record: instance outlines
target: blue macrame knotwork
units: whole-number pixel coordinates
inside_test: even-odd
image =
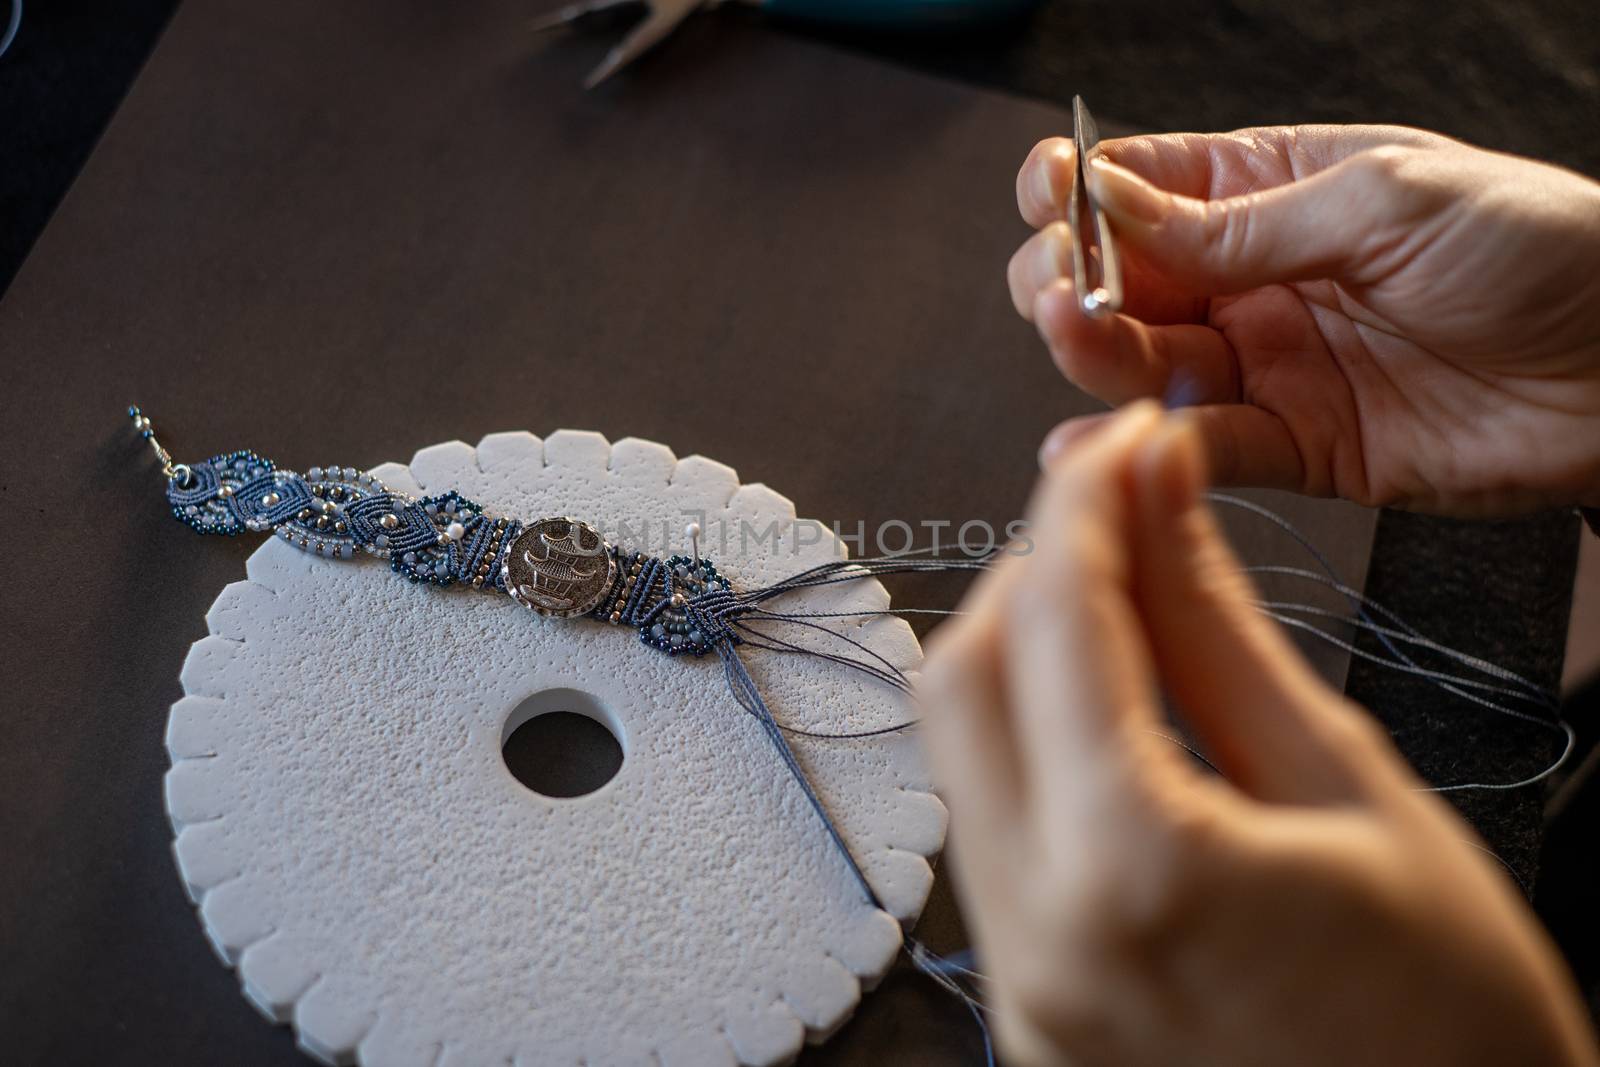
[[[446,587],[463,577],[461,540],[483,522],[482,508],[452,491],[440,496],[424,498],[406,507],[402,515],[405,536],[397,542],[391,542],[391,568],[412,580]],[[459,524],[461,537],[453,539],[447,532],[453,524]],[[427,543],[420,542],[424,534],[430,536]]]
[[[229,509],[240,524],[249,529],[265,529],[290,520],[300,511],[312,505],[315,499],[303,478],[291,472],[272,472],[260,476],[238,488],[228,499]]]
[[[438,531],[431,518],[419,505],[401,496],[384,492],[355,502],[346,509],[346,516],[353,538],[364,547],[372,547],[389,552],[414,550],[436,542]]]
[[[273,463],[251,451],[244,450],[217,456],[184,468],[168,482],[167,496],[174,515],[196,531],[207,534],[235,535],[248,528],[231,504],[231,499],[239,490],[271,473],[274,468]]]
[[[348,559],[365,547],[354,536],[348,517],[350,509],[364,501],[387,493],[381,482],[369,473],[350,467],[313,467],[302,476],[297,475],[309,496],[293,514],[276,524],[275,529],[283,539],[306,551],[325,556]]]
[[[303,475],[276,467],[272,461],[245,449],[182,467],[169,479],[168,496],[174,515],[201,533],[236,534],[245,530],[272,531],[297,548],[330,558],[352,559],[358,551],[388,559],[393,570],[412,581],[442,586],[464,583],[476,588],[505,589],[502,564],[524,524],[486,515],[482,507],[454,491],[415,500],[388,489],[370,473],[347,467],[313,467]],[[618,566],[614,585],[592,614],[601,619],[635,628],[642,642],[668,654],[704,656],[720,643],[743,643],[731,621],[749,610],[709,560],[679,556],[662,559],[639,552],[627,553],[608,547]]]
[[[297,548],[330,558],[352,559],[358,551],[388,559],[393,570],[413,581],[445,586],[460,582],[479,588],[505,589],[500,569],[506,552],[523,525],[510,519],[486,517],[482,507],[453,491],[416,500],[390,491],[372,474],[352,467],[313,467],[304,474],[278,469],[272,461],[246,450],[216,456],[202,462],[175,466],[166,491],[174,515],[200,533],[235,535],[245,530],[270,531]]]
[[[612,589],[591,614],[596,618],[636,628],[642,642],[670,655],[690,654],[699,657],[713,650],[719,642],[741,643],[741,639],[729,624],[730,618],[746,610],[709,560],[677,556],[664,560],[638,552],[625,553],[613,548],[618,576]]]
[[[468,530],[466,539],[460,543],[458,562],[460,580],[502,591],[505,586],[500,564],[504,554],[524,528],[522,523],[502,518],[491,520],[485,515]]]

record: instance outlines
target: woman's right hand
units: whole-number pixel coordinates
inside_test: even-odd
[[[1600,1066],[1586,1011],[1553,944],[1455,811],[1421,786],[1371,719],[1314,675],[1281,630],[1252,606],[1256,596],[1203,501],[1203,456],[1188,417],[1163,415],[1149,401],[1133,405],[1076,443],[1046,469],[1030,510],[1031,551],[1009,553],[976,582],[958,617],[938,629],[920,683],[924,738],[951,815],[954,873],[987,980],[984,989],[1009,1064],[1203,1064],[1343,1067],[1350,1064]],[[1163,701],[1181,707],[1184,723],[1223,775],[1208,775],[1166,734]]]
[[[1022,214],[1039,232],[1018,251],[1009,268],[1012,295],[1020,312],[1035,322],[1062,371],[1080,388],[1113,405],[1148,395],[1193,408],[1216,480],[1444,513],[1508,514],[1550,505],[1600,505],[1600,185],[1574,173],[1404,127],[1314,126],[1125,138],[1103,142],[1090,167],[1090,187],[1109,215],[1126,267],[1125,313],[1102,320],[1085,317],[1072,287],[1066,201],[1075,162],[1071,142],[1055,138],[1038,144],[1019,174],[1017,193]],[[1046,457],[1058,453],[1085,422],[1063,423],[1044,444]]]

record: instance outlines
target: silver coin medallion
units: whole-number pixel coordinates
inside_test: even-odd
[[[598,531],[586,523],[571,518],[551,517],[530,522],[511,545],[502,567],[505,588],[515,600],[539,614],[556,617],[571,617],[589,613],[600,603],[615,581],[616,564]]]

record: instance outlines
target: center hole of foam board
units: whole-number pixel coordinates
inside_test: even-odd
[[[591,694],[571,688],[541,690],[519,703],[508,716],[502,734],[502,756],[509,771],[523,786],[547,798],[572,798],[592,793],[609,783],[620,771],[625,756],[624,734],[615,715]]]

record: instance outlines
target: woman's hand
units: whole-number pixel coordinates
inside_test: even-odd
[[[1007,558],[972,591],[967,613],[939,631],[922,680],[926,736],[952,815],[953,860],[1009,1063],[1034,1064],[1409,1064],[1591,1064],[1597,1061],[1586,1018],[1556,953],[1499,870],[1468,842],[1472,832],[1443,804],[1424,792],[1368,717],[1323,685],[1249,601],[1250,591],[1199,497],[1203,458],[1194,420],[1140,403],[1072,443],[1047,471],[1032,508],[1033,551]],[[1227,780],[1213,776],[1161,734],[1160,693],[1170,694]]]
[[[1149,136],[1106,141],[1090,168],[1091,188],[1108,213],[1126,265],[1126,313],[1104,321],[1085,318],[1072,289],[1065,205],[1075,161],[1071,142],[1055,139],[1037,145],[1018,176],[1018,201],[1025,219],[1040,230],[1015,256],[1008,271],[1014,303],[1038,327],[1062,371],[1082,389],[1112,405],[1145,396],[1198,407],[1198,425],[1216,479],[1451,514],[1504,514],[1555,504],[1600,504],[1600,186],[1573,173],[1402,127],[1314,126],[1255,129],[1230,134]],[[1080,429],[1069,422],[1046,440],[1047,456]]]

